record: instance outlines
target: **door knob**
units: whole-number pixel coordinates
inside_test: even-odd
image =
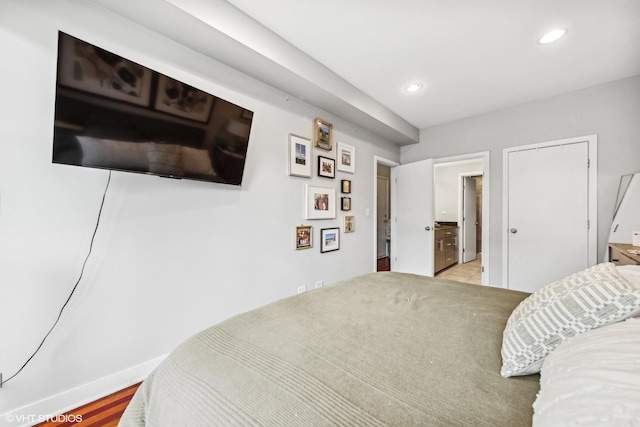
[[[517,233],[518,230],[516,228],[512,228],[511,227],[510,232],[514,234]]]
[[[426,231],[430,231],[431,229],[431,227],[430,226],[426,226],[425,229]]]

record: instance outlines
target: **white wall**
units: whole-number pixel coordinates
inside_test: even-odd
[[[93,251],[82,279],[57,328],[24,371],[0,390],[0,414],[29,404],[31,413],[78,404],[70,390],[76,388],[84,401],[93,399],[85,390],[101,394],[138,379],[121,374],[133,366],[160,357],[195,332],[238,313],[296,293],[297,287],[323,280],[326,285],[373,270],[373,217],[364,216],[365,208],[373,208],[373,156],[399,161],[398,147],[325,112],[267,86],[139,26],[96,7],[86,1],[0,0],[0,121],[0,302],[0,368],[5,380],[27,360],[53,322],[78,277],[88,247],[108,175],[106,171],[51,164],[58,29],[71,34],[247,108],[255,112],[243,185],[239,187],[114,172]],[[338,173],[335,180],[287,177],[287,138],[289,133],[311,137],[313,118],[321,117],[334,124],[334,139],[357,147],[357,174]],[[319,252],[319,228],[342,225],[342,214],[334,220],[304,221],[304,184],[339,187],[340,178],[352,179],[352,203],[358,231],[342,236],[340,251],[323,254]],[[314,226],[314,248],[300,251],[293,250],[295,226],[305,223]]]
[[[428,158],[438,158],[482,151],[490,151],[490,230],[489,234],[491,259],[489,284],[501,286],[502,258],[502,149],[509,147],[594,134],[598,136],[598,259],[602,259],[606,245],[618,183],[621,175],[640,170],[640,75],[630,78],[597,86],[555,97],[420,130],[420,144],[401,147],[401,163],[409,163]]]
[[[434,209],[435,213],[434,217],[436,222],[457,222],[459,217],[460,200],[459,193],[459,189],[460,174],[467,174],[473,172],[483,172],[483,160],[481,160],[436,164],[434,167]]]

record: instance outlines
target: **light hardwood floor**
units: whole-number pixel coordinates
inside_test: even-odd
[[[476,260],[467,263],[454,265],[436,274],[436,277],[440,278],[460,281],[475,284],[481,284],[481,255],[479,254]]]

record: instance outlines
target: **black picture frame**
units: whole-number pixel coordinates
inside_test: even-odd
[[[341,200],[341,210],[344,211],[350,211],[351,209],[351,198],[349,197],[342,197]]]
[[[320,249],[321,253],[324,253],[339,250],[340,248],[340,227],[334,227],[330,228],[321,229],[321,236]]]
[[[344,194],[350,194],[351,192],[351,181],[349,180],[341,180],[341,192]]]
[[[335,179],[335,160],[327,157],[322,156],[318,156],[318,176],[328,178]]]

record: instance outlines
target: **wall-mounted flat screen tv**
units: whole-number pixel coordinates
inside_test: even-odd
[[[59,41],[53,149],[54,163],[150,174],[168,177],[190,179],[237,185],[241,184],[249,141],[253,112],[79,39],[60,32]]]

